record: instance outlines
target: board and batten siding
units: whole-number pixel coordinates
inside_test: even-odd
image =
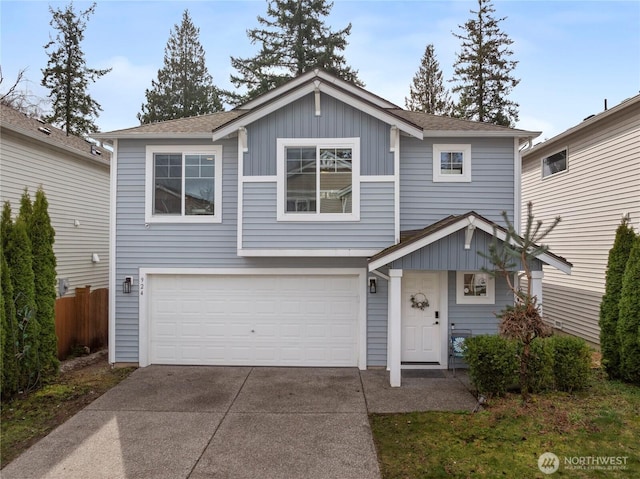
[[[248,152],[244,153],[244,175],[249,176],[274,176],[277,172],[277,138],[360,138],[360,151],[361,175],[393,175],[393,155],[390,151],[390,125],[379,120],[326,94],[321,94],[321,116],[315,116],[315,103],[314,94],[309,94],[246,126]]]
[[[115,362],[138,362],[138,306],[138,272],[141,267],[190,268],[362,268],[366,267],[366,258],[246,258],[237,256],[237,200],[238,196],[237,159],[237,139],[221,141],[222,149],[223,173],[222,184],[222,222],[205,224],[183,223],[170,224],[164,223],[145,223],[145,144],[176,146],[177,140],[156,141],[120,140],[118,144],[117,196],[116,211],[116,285],[120,287],[126,275],[135,278],[131,294],[123,294],[121,288],[116,288],[116,308],[115,315],[116,327]],[[207,147],[211,143],[181,140],[179,144],[200,144]]]
[[[42,186],[49,205],[48,211],[55,234],[54,251],[57,263],[56,272],[58,278],[69,279],[69,290],[67,295],[74,295],[75,288],[89,285],[94,289],[108,287],[109,243],[109,165],[65,152],[52,146],[3,130],[0,159],[0,195],[2,203],[10,201],[13,215],[17,215],[20,207],[20,199],[26,186],[33,202],[38,187]],[[99,263],[91,262],[93,253],[99,254]]]
[[[382,249],[394,243],[394,210],[393,206],[394,186],[392,182],[360,183],[360,220],[351,222],[276,222],[276,181],[272,182],[245,183],[243,187],[243,249],[264,248],[273,249],[330,248]]]
[[[503,225],[502,211],[506,211],[509,218],[513,221],[514,203],[514,142],[512,138],[426,138],[422,141],[417,139],[403,136],[401,140],[400,155],[400,218],[401,230],[410,230],[423,228],[450,215],[458,215],[473,211],[498,224]],[[438,144],[471,144],[471,182],[433,182],[433,143]]]
[[[624,214],[630,214],[632,225],[637,232],[640,228],[640,103],[556,142],[552,140],[530,155],[524,155],[522,177],[523,222],[526,219],[526,204],[531,200],[535,218],[549,224],[557,215],[563,219],[545,240],[553,252],[573,263],[572,274],[567,275],[547,267],[543,281],[544,314],[546,318],[565,332],[579,336],[599,344],[599,307],[604,290],[608,253],[613,244],[616,230]],[[542,158],[568,148],[568,170],[542,179]]]

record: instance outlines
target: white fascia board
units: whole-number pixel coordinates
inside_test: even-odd
[[[511,138],[513,137],[521,139],[520,143],[531,140],[539,136],[543,132],[531,131],[524,131],[520,132],[512,131],[492,131],[470,130],[424,130],[424,137],[474,137]]]
[[[351,249],[345,248],[343,249],[238,249],[236,254],[240,257],[364,257],[368,258],[379,252],[379,249]]]
[[[144,140],[155,139],[211,139],[211,132],[155,132],[141,133],[104,133],[94,134],[93,137],[100,140],[123,139],[129,139],[133,140],[138,139]]]
[[[139,270],[140,275],[229,275],[241,276],[262,275],[363,275],[363,268],[258,268],[211,268],[157,267],[146,267]]]

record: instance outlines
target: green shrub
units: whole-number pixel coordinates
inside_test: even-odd
[[[478,391],[486,395],[502,395],[517,381],[518,365],[516,343],[499,336],[489,335],[482,335],[469,338],[465,340],[465,360],[469,366],[469,375],[473,384]]]
[[[637,235],[630,253],[623,278],[621,296],[619,306],[619,318],[617,328],[618,340],[620,347],[620,370],[622,379],[629,382],[640,384],[640,236]]]
[[[568,392],[584,389],[589,383],[591,367],[591,352],[586,342],[580,338],[568,336],[555,336],[546,340],[550,343],[554,354],[553,365],[553,371],[556,389]]]
[[[528,390],[533,393],[537,393],[553,389],[554,387],[554,352],[553,343],[547,338],[537,338],[532,341],[531,346],[530,356],[528,364],[528,377],[529,381]]]

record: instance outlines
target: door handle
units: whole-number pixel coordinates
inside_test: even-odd
[[[436,325],[439,325],[439,321],[436,321],[432,324]]]

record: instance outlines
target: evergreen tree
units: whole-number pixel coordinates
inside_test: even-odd
[[[36,194],[29,226],[29,236],[31,240],[36,307],[36,321],[40,330],[39,343],[39,360],[41,368],[44,374],[56,374],[59,363],[57,357],[57,338],[55,329],[56,275],[56,259],[53,249],[55,231],[51,225],[48,209],[48,203],[44,191],[40,187]]]
[[[640,235],[635,237],[623,277],[621,295],[619,306],[619,318],[617,329],[620,348],[620,370],[622,378],[627,381],[640,384],[640,262]]]
[[[2,231],[0,233],[3,238],[0,242],[0,327],[2,331],[0,340],[1,354],[1,366],[0,368],[2,385],[1,390],[3,397],[9,396],[18,390],[19,367],[16,356],[17,326],[16,311],[15,311],[13,290],[10,273],[4,253],[5,235],[9,230],[3,221]],[[5,208],[9,205],[5,202]]]
[[[429,44],[426,48],[418,71],[413,78],[412,84],[410,87],[410,96],[405,99],[405,105],[408,110],[422,112],[437,115],[449,115],[452,108],[452,103],[447,90],[445,89],[443,81],[443,74],[435,55],[433,44]]]
[[[157,80],[152,80],[152,88],[145,91],[146,101],[137,117],[142,124],[206,114],[223,110],[223,106],[219,96],[219,91],[214,85],[205,63],[205,52],[199,40],[199,28],[195,27],[189,14],[188,10],[184,10],[181,25],[176,24],[165,47],[164,66],[158,70]]]
[[[13,289],[13,302],[15,306],[18,327],[17,334],[17,353],[20,366],[20,387],[27,388],[35,385],[39,380],[40,367],[39,362],[39,330],[35,315],[36,311],[34,280],[32,261],[31,247],[27,231],[27,226],[22,218],[18,217],[11,228],[5,253]]]
[[[262,27],[248,30],[247,34],[252,44],[256,43],[261,46],[258,54],[251,58],[243,59],[231,56],[232,66],[238,71],[237,75],[231,75],[231,81],[237,88],[246,87],[247,91],[244,97],[235,98],[240,102],[248,101],[266,92],[307,71],[317,68],[323,69],[344,80],[363,86],[357,76],[357,72],[347,65],[342,53],[347,45],[347,38],[351,30],[351,24],[342,30],[332,31],[323,21],[329,14],[333,5],[325,0],[268,0],[267,17],[258,16],[258,22]]]
[[[514,42],[500,28],[500,24],[505,18],[494,18],[493,14],[495,10],[490,0],[478,0],[478,11],[470,11],[475,16],[459,27],[465,32],[453,35],[462,41],[461,51],[457,56],[454,66],[454,79],[455,85],[451,92],[460,94],[455,109],[456,116],[466,119],[506,126],[514,126],[518,119],[518,104],[507,97],[519,82],[512,74],[518,62],[509,59],[513,53],[509,47]]]
[[[103,108],[88,94],[88,85],[107,73],[112,69],[93,69],[86,66],[85,55],[81,48],[87,21],[90,15],[94,13],[96,5],[95,1],[88,9],[78,14],[73,10],[73,2],[66,6],[64,10],[49,8],[52,18],[50,25],[58,31],[56,39],[49,41],[44,47],[46,51],[54,47],[54,51],[48,51],[49,60],[46,68],[42,70],[43,76],[42,85],[50,90],[49,96],[52,101],[53,112],[45,118],[47,122],[58,125],[69,134],[82,136],[99,130],[94,120]]]
[[[3,205],[2,214],[0,222],[0,239],[2,243],[2,247],[3,251],[7,251],[6,250],[10,235],[10,232],[13,226],[12,214],[11,207],[9,201],[5,201]]]
[[[19,215],[24,221],[27,226],[29,230],[31,222],[33,212],[33,206],[30,195],[26,186],[21,197],[21,201],[20,206]]]
[[[618,340],[617,332],[619,317],[619,308],[624,274],[634,240],[636,236],[626,217],[617,229],[613,246],[609,252],[605,285],[605,290],[600,307],[600,317],[599,321],[600,331],[600,341],[602,356],[602,364],[610,378],[620,378],[620,346]]]

